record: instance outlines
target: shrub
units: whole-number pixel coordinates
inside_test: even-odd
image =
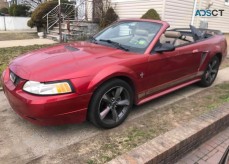
[[[155,9],[150,9],[140,18],[144,19],[148,19],[161,20],[160,16],[159,15]]]
[[[119,19],[118,15],[117,15],[112,7],[109,7],[102,18],[101,19],[99,25],[101,29],[102,29],[108,26],[114,22],[117,21],[118,17]]]
[[[9,14],[8,8],[1,8],[0,11],[0,13]]]
[[[33,28],[35,25],[33,21],[32,20],[31,18],[29,21],[28,19],[27,26]]]
[[[39,5],[32,13],[31,18],[27,23],[28,26],[32,28],[36,26],[37,27],[45,27],[46,23],[46,19],[43,19],[43,15],[44,16],[51,10],[56,6],[58,5],[57,1],[48,1],[50,2],[46,2]]]
[[[30,7],[25,5],[18,5],[14,4],[10,6],[9,11],[10,16],[28,16],[29,14]]]
[[[42,28],[46,27],[47,20],[42,18],[46,15],[46,14],[58,5],[58,0],[53,0],[55,1],[48,1],[41,4],[32,12],[31,18],[27,23],[28,26],[32,28],[35,27]],[[70,3],[66,0],[61,0],[61,3]],[[71,10],[70,7],[69,10]],[[51,21],[53,20],[48,20]],[[64,10],[63,8],[62,10]]]

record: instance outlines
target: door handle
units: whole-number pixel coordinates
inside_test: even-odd
[[[200,50],[196,49],[191,52],[193,53],[198,53],[199,51]]]

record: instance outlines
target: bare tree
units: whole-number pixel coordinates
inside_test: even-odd
[[[103,19],[105,15],[105,14],[110,7],[112,7],[110,0],[95,0],[93,1],[94,5],[93,3],[94,7],[94,12],[93,10],[94,19],[98,19],[96,20],[94,20],[100,22],[102,18]]]

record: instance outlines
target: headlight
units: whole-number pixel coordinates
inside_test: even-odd
[[[60,82],[46,83],[42,83],[34,81],[28,81],[24,84],[23,89],[25,91],[33,94],[42,95],[51,95],[62,94],[69,93],[73,92],[73,91],[68,81]]]

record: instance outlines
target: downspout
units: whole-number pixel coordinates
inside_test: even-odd
[[[191,25],[194,25],[194,20],[196,12],[197,4],[197,0],[195,0],[194,3],[193,12],[191,21]]]

